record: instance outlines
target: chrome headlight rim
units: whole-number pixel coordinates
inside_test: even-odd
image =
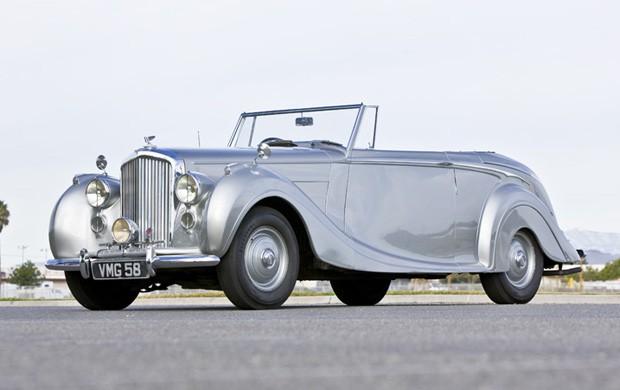
[[[98,234],[102,234],[107,226],[107,222],[105,216],[101,215],[98,214],[91,219],[91,229],[93,233]]]
[[[111,185],[105,180],[101,178],[95,178],[90,180],[86,186],[85,191],[86,200],[91,207],[99,209],[101,208],[105,208],[109,205],[111,197],[112,192]]]
[[[121,217],[116,219],[112,225],[111,233],[116,243],[121,244],[131,244],[137,241],[138,237],[138,227],[136,223],[130,219],[125,217]]]
[[[188,231],[192,230],[196,225],[197,221],[196,213],[190,210],[186,210],[186,211],[182,213],[180,219],[180,223],[183,228]]]
[[[201,198],[202,190],[201,182],[197,176],[190,172],[188,172],[178,177],[175,183],[174,191],[175,193],[175,197],[182,203],[189,205],[197,204]]]

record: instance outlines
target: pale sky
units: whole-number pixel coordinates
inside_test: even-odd
[[[110,175],[119,176],[119,166],[132,150],[144,145],[143,135],[156,135],[157,146],[196,146],[199,130],[203,146],[225,146],[239,114],[244,111],[355,103],[380,105],[377,147],[423,150],[492,150],[523,162],[537,173],[551,197],[561,229],[581,228],[605,232],[620,232],[620,176],[616,170],[620,136],[620,1],[591,1],[334,1],[68,1],[0,0],[0,199],[8,204],[12,220],[0,235],[3,270],[22,262],[22,245],[25,259],[41,263],[49,253],[47,237],[50,212],[76,173],[96,172],[95,161],[99,154],[107,155]]]

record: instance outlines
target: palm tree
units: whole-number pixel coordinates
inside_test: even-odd
[[[5,226],[9,224],[9,220],[10,214],[7,205],[2,201],[0,201],[0,234]],[[2,283],[1,262],[1,251],[0,253],[0,287]],[[0,295],[2,290],[0,288]]]
[[[10,214],[7,205],[2,201],[0,201],[0,234],[5,226],[9,224],[9,220]]]

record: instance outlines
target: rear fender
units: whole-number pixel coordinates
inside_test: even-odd
[[[491,272],[506,272],[509,266],[507,252],[512,238],[517,231],[524,229],[529,230],[536,240],[545,256],[554,261],[562,263],[572,263],[580,261],[577,252],[568,242],[558,225],[554,215],[539,198],[519,185],[512,183],[508,183],[497,188],[489,198],[482,216],[478,241],[478,259]]]

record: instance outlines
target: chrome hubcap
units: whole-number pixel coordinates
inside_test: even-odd
[[[527,264],[527,257],[525,253],[521,251],[519,251],[516,256],[516,257],[515,261],[518,268],[521,269],[525,268]]]
[[[263,292],[269,292],[274,290],[281,285],[285,278],[287,272],[289,261],[287,247],[284,238],[275,228],[264,226],[253,231],[246,245],[244,257],[244,261],[248,276],[254,287]]]
[[[533,245],[531,239],[523,233],[517,233],[511,243],[509,250],[509,269],[506,275],[511,284],[518,288],[524,288],[531,282],[533,278],[537,260],[535,254]]]
[[[263,252],[261,258],[262,264],[266,269],[270,269],[274,267],[275,263],[275,255],[273,251],[269,249]]]

